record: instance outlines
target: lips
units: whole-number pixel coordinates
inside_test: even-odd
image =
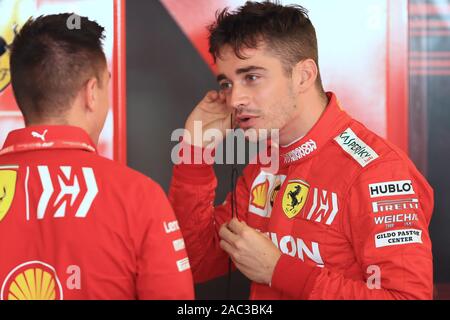
[[[242,115],[237,116],[237,121],[240,127],[243,128],[249,127],[252,126],[256,119],[260,117],[253,115],[242,114]]]

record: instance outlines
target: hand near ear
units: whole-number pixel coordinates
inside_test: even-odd
[[[224,95],[220,92],[214,91],[210,91],[206,95],[194,109],[189,116],[185,125],[185,130],[190,133],[190,144],[202,147],[206,146],[211,141],[203,141],[203,137],[194,137],[195,132],[194,127],[196,121],[200,122],[203,134],[207,129],[219,129],[224,138],[226,134],[226,129],[231,129],[231,122],[232,110],[227,107]]]

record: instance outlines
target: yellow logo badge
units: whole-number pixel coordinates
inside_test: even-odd
[[[2,170],[0,167],[0,223],[4,219],[10,208],[13,201],[16,187],[17,171],[13,170]]]
[[[264,209],[266,205],[267,201],[267,196],[269,185],[269,180],[264,180],[266,181],[255,186],[252,190],[251,195],[252,197],[251,204],[256,207],[262,209]]]
[[[5,45],[7,44],[6,40],[2,37],[0,35],[0,46],[3,46],[0,49],[0,92],[2,92],[10,83],[10,75],[9,62],[10,64],[9,57],[9,51],[5,51]]]
[[[0,10],[1,14],[0,25],[0,43],[4,44],[0,50],[0,75],[0,94],[9,86],[11,80],[10,73],[10,52],[8,48],[13,41],[15,36],[21,27],[26,21],[36,10],[36,1],[11,0],[9,1],[0,1]],[[5,44],[8,46],[5,51]]]
[[[284,193],[282,203],[283,210],[288,218],[292,218],[296,216],[300,212],[304,206],[306,202],[310,187],[309,184],[304,181],[300,180],[293,180],[289,181]]]
[[[53,267],[45,263],[38,261],[32,261],[23,264],[15,268],[7,277],[2,287],[1,294],[1,300],[63,300],[63,294],[61,284]]]

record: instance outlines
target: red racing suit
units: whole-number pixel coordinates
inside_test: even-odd
[[[194,299],[191,271],[181,232],[171,206],[159,185],[143,175],[115,162],[99,156],[94,145],[87,134],[82,129],[68,126],[37,126],[10,132],[0,155],[0,273],[1,299],[28,300],[78,299]]]
[[[239,219],[268,236],[282,253],[274,272],[270,286],[252,282],[250,299],[431,299],[433,291],[433,274],[431,244],[428,230],[433,208],[433,190],[405,154],[392,144],[373,133],[342,110],[334,94],[329,93],[330,102],[319,120],[306,136],[289,146],[280,148],[280,167],[277,173],[267,172],[262,165],[252,164],[247,166],[238,180],[236,194]],[[192,268],[195,282],[202,282],[226,273],[228,256],[219,246],[218,230],[223,223],[231,220],[231,203],[229,194],[223,205],[213,207],[217,182],[212,166],[204,164],[179,164],[174,167],[169,197],[181,226]]]

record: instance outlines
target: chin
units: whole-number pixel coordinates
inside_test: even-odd
[[[242,129],[244,131],[246,140],[250,141],[251,142],[257,142],[261,140],[266,140],[270,138],[271,134],[270,130],[269,129],[261,128],[257,128],[252,127],[248,128]]]

